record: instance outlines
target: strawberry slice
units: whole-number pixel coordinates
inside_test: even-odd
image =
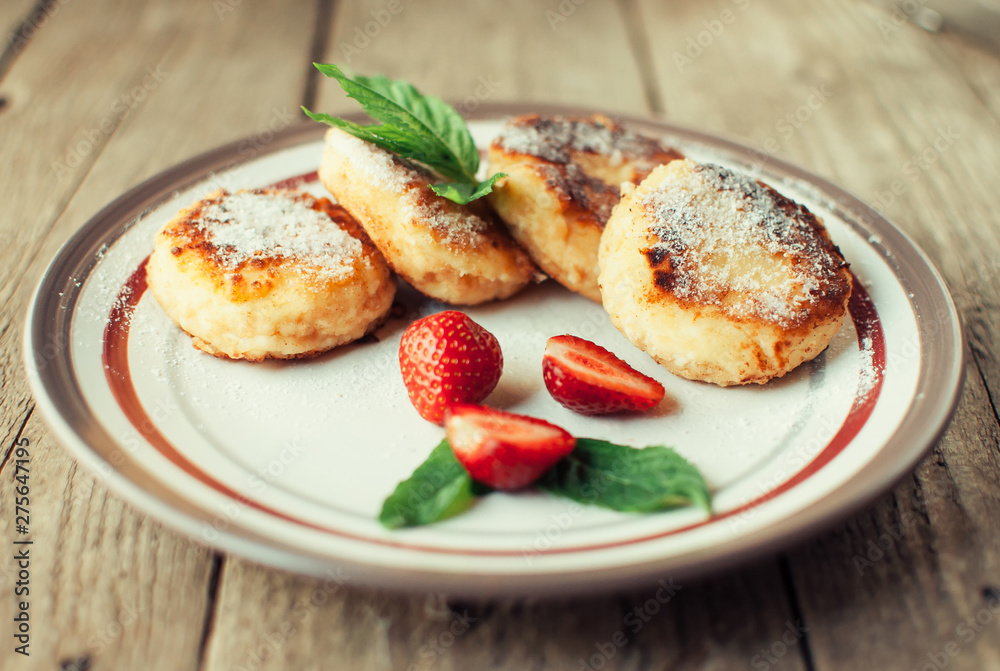
[[[409,326],[402,336],[399,351],[400,370],[411,402],[423,418],[437,424],[442,424],[446,408],[457,403],[479,403],[491,393],[499,381],[503,366],[503,357],[498,341],[493,335],[462,312],[444,311],[418,320]]]
[[[449,408],[445,422],[447,436],[456,457],[474,479],[498,490],[514,490],[528,486],[574,449],[575,437],[559,427],[540,419],[509,413],[478,405],[456,405]]]
[[[547,390],[556,401],[571,410],[586,415],[597,415],[623,411],[646,411],[661,401],[665,393],[664,387],[654,379],[639,372],[607,350],[587,340],[571,335],[553,336],[547,342],[543,359],[543,376]]]

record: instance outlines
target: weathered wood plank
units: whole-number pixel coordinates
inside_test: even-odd
[[[11,46],[20,37],[19,30],[23,23],[36,26],[42,22],[32,20],[33,10],[36,6],[36,0],[12,0],[3,5],[0,9],[0,28],[4,37],[0,51]]]
[[[589,106],[633,113],[648,111],[638,70],[632,56],[622,18],[613,3],[596,2],[582,3],[543,3],[515,0],[455,4],[443,0],[390,3],[375,1],[337,3],[333,32],[325,57],[327,61],[345,65],[364,75],[378,73],[407,79],[426,92],[457,103],[460,109],[472,111],[485,101],[541,101]],[[320,83],[318,108],[331,112],[356,109],[357,103],[345,99],[334,81],[326,81]],[[400,8],[397,14],[389,13],[388,6]]]
[[[995,119],[1000,120],[1000,72],[996,66],[997,57],[995,52],[972,47],[960,39],[950,37],[939,40],[939,44],[942,54],[950,58],[955,71],[969,86],[975,94],[992,113]]]
[[[736,0],[669,10],[659,3],[642,3],[651,25],[662,26],[669,19],[681,34],[655,42],[653,48],[670,118],[747,137],[765,161],[768,155],[791,159],[829,177],[871,200],[922,245],[947,278],[969,326],[976,363],[970,365],[969,389],[951,432],[910,481],[835,533],[791,554],[791,570],[808,627],[815,668],[917,669],[957,637],[956,626],[985,607],[983,591],[996,582],[999,503],[997,499],[996,422],[979,370],[995,390],[993,353],[997,347],[995,271],[998,246],[997,191],[983,179],[996,164],[997,126],[986,95],[952,75],[940,41],[962,53],[969,48],[905,23],[895,24],[884,10],[864,3],[794,2],[752,3]],[[995,663],[996,624],[950,659],[953,668],[988,668]],[[888,537],[893,547],[867,572],[864,554],[902,520],[906,520],[901,538]],[[990,82],[998,63],[979,59],[976,77]],[[917,158],[926,150],[929,158],[923,166]]]
[[[5,253],[0,272],[0,382],[4,399],[0,407],[0,433],[5,449],[27,415],[28,401],[20,368],[18,321],[25,302],[12,303],[11,298],[23,277],[37,244],[76,188],[85,170],[75,178],[57,179],[52,172],[52,162],[62,157],[72,141],[83,140],[77,134],[87,128],[97,127],[112,105],[114,98],[110,84],[123,76],[126,58],[108,59],[106,68],[96,81],[91,77],[67,77],[66,81],[42,85],[50,79],[54,62],[65,68],[86,45],[89,35],[84,22],[76,39],[64,27],[69,20],[86,21],[85,17],[77,17],[83,10],[69,5],[53,15],[32,36],[32,42],[39,51],[21,54],[15,68],[8,73],[0,90],[7,103],[1,111],[0,142],[12,160],[0,162],[0,192],[6,205],[0,221],[0,246]],[[130,40],[137,46],[151,37],[139,29],[139,20],[127,18],[103,33],[109,47],[119,47]],[[24,184],[26,175],[33,176],[30,184]],[[112,6],[108,11],[121,11],[120,6]]]
[[[901,72],[875,66],[869,76],[881,109],[892,111],[888,123],[896,128],[895,166],[879,177],[873,190],[879,206],[917,238],[945,274],[966,323],[970,357],[967,390],[951,431],[909,481],[868,515],[848,523],[843,552],[831,552],[822,543],[806,555],[803,574],[797,575],[809,618],[828,623],[827,636],[812,638],[818,659],[833,669],[861,660],[882,668],[911,669],[933,664],[959,669],[990,668],[1000,663],[997,584],[1000,463],[997,458],[998,431],[993,400],[1000,389],[1000,373],[993,355],[999,342],[997,268],[1000,249],[996,190],[981,178],[996,162],[996,147],[1000,137],[990,99],[948,70],[948,49],[971,51],[953,37],[929,35],[909,24],[888,32],[882,23],[877,35],[885,40],[885,57],[906,68]],[[836,591],[819,586],[834,574],[852,588]],[[980,62],[979,76],[998,77],[1000,63]],[[872,542],[892,546],[868,573],[864,561],[880,557]],[[887,650],[885,638],[916,641],[920,644]],[[861,39],[876,39],[866,23],[855,25]],[[902,527],[901,541],[892,535]],[[841,161],[846,174],[848,157]]]
[[[0,7],[0,54],[0,83],[19,55],[34,36],[59,8],[58,4],[53,2],[30,0],[9,0]],[[6,103],[0,106],[1,112]]]
[[[0,164],[0,189],[5,205],[0,231],[4,262],[0,271],[0,375],[3,382],[2,427],[5,454],[32,407],[19,361],[20,326],[29,292],[57,246],[95,211],[133,184],[176,162],[229,140],[285,125],[295,119],[305,80],[304,67],[315,16],[313,4],[258,3],[252,9],[237,3],[180,2],[139,9],[133,3],[104,0],[99,3],[66,3],[33,38],[0,89],[11,101],[0,127],[0,140],[11,159]],[[39,418],[32,417],[26,434],[37,451],[32,474],[33,532],[38,560],[32,567],[33,664],[56,669],[62,661],[91,657],[93,668],[198,668],[205,621],[211,615],[213,554],[138,514],[108,494],[53,444]],[[93,52],[93,40],[102,40],[100,66],[79,56]],[[8,467],[3,468],[2,501],[13,501]],[[5,645],[0,656],[4,668],[14,653]],[[12,622],[4,617],[3,632],[8,641]],[[3,538],[14,538],[15,530],[3,527]]]
[[[178,5],[141,14],[110,3],[106,13],[126,17],[106,28],[104,18],[74,15],[76,4],[67,5],[37,37],[3,86],[13,99],[0,132],[0,143],[18,159],[0,164],[0,177],[6,206],[0,229],[0,240],[9,256],[0,271],[0,376],[4,387],[3,429],[6,433],[26,411],[27,397],[17,351],[21,316],[28,296],[49,258],[75,228],[125,189],[180,160],[230,140],[283,127],[297,119],[297,100],[304,86],[305,71],[297,65],[308,53],[308,45],[299,39],[311,32],[313,7],[305,7],[297,14],[272,2],[266,13],[233,4],[221,15],[210,5]],[[83,72],[58,84],[50,78],[53,62],[72,62],[83,47],[55,30],[68,15],[81,42],[99,34],[109,44],[109,57],[91,79]],[[204,64],[214,62],[221,49],[232,57],[227,68],[206,68]],[[22,174],[37,176],[27,187],[22,185]],[[261,43],[245,39],[264,29]],[[93,170],[95,159],[107,150],[104,162]],[[278,70],[280,62],[288,62],[288,73]],[[36,108],[49,110],[43,115],[35,113]],[[85,177],[86,185],[74,196]]]
[[[154,66],[165,50],[170,37],[162,35],[162,25],[145,25],[140,14],[127,11],[128,3],[106,2],[100,10],[121,17],[113,23],[87,12],[80,2],[61,5],[32,36],[29,49],[22,53],[0,87],[0,92],[7,100],[0,129],[0,142],[12,160],[0,162],[0,193],[6,206],[0,221],[0,246],[5,253],[0,272],[0,378],[4,398],[0,408],[0,432],[5,446],[26,415],[29,403],[20,362],[20,324],[30,288],[37,279],[43,264],[69,232],[48,241],[43,260],[38,257],[43,241],[126,111],[119,105],[133,85],[142,83],[146,65]],[[88,50],[94,35],[100,35],[108,53],[100,69],[80,67],[79,54]],[[138,66],[134,53],[144,53],[148,61]],[[54,69],[64,73],[64,78],[52,78]]]
[[[0,652],[0,666],[15,668],[30,660],[31,668],[57,669],[76,661],[79,668],[195,669],[202,631],[201,620],[209,604],[207,585],[212,564],[209,551],[165,530],[110,495],[95,477],[78,471],[75,463],[52,438],[38,415],[31,417],[21,437],[31,454],[29,465],[30,535],[20,535],[15,528],[13,511],[6,504],[15,500],[14,462],[7,461],[0,484],[5,514],[0,517],[0,536],[9,542],[16,539],[29,539],[29,593],[22,598],[30,604],[30,659],[14,653],[14,616],[0,617],[0,634],[8,643]],[[5,560],[0,571],[0,585],[10,605],[20,568]]]
[[[536,669],[576,671],[591,668],[644,670],[661,669],[720,669],[747,668],[788,631],[793,647],[800,642],[798,625],[791,616],[774,624],[755,614],[778,612],[785,608],[784,592],[773,564],[756,566],[703,583],[677,582],[665,575],[661,585],[623,595],[565,600],[500,600],[486,604],[450,601],[443,595],[405,596],[352,586],[349,576],[333,572],[328,580],[295,577],[265,569],[241,560],[229,559],[205,669],[351,668],[359,671],[381,669]],[[803,669],[799,656],[784,652],[771,667],[777,669]]]

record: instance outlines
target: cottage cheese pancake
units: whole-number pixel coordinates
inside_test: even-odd
[[[324,185],[361,224],[394,270],[419,291],[433,298],[452,304],[471,305],[512,296],[538,276],[537,269],[522,249],[517,245],[491,211],[481,202],[460,205],[435,194],[428,186],[439,181],[429,171],[405,161],[392,153],[337,129],[331,129],[326,136],[326,144],[319,174]]]
[[[149,288],[167,314],[184,330],[193,336],[194,346],[216,356],[257,361],[269,358],[307,357],[360,338],[380,323],[391,307],[396,284],[389,268],[362,228],[342,207],[304,193],[279,190],[257,190],[232,193],[220,190],[181,212],[158,235],[148,266]]]
[[[844,319],[853,281],[845,261],[817,216],[766,185],[717,165],[700,165],[684,159],[655,169],[637,188],[628,190],[609,220],[600,245],[600,286],[605,308],[623,335],[675,374],[720,385],[762,383],[786,373],[823,351]]]
[[[619,186],[624,182],[638,183],[659,165],[681,157],[679,153],[665,147],[657,140],[631,131],[602,115],[580,118],[546,117],[527,115],[511,119],[489,149],[490,174],[501,172],[508,174],[489,197],[491,203],[507,224],[517,242],[523,246],[542,270],[567,287],[596,301],[601,300],[597,282],[597,256],[601,232],[620,196]]]

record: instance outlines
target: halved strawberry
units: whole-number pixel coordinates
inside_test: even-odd
[[[543,359],[543,376],[547,390],[556,401],[573,411],[587,415],[596,415],[622,411],[645,411],[661,401],[665,393],[663,386],[654,379],[639,372],[607,350],[585,339],[569,335],[553,336],[547,342]]]
[[[418,320],[409,326],[402,336],[399,351],[400,370],[411,402],[423,418],[437,424],[442,424],[446,408],[456,403],[477,403],[485,399],[496,386],[502,373],[503,359],[499,343],[493,335],[462,312],[445,311]]]
[[[514,490],[528,486],[575,448],[575,438],[563,429],[543,420],[476,405],[455,405],[448,409],[445,422],[447,437],[458,460],[475,480],[501,490]]]

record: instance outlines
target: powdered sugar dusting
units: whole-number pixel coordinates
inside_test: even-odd
[[[871,391],[874,387],[879,377],[879,371],[875,360],[874,343],[871,335],[867,335],[860,341],[860,366],[858,388],[857,394],[858,398],[865,398]]]
[[[658,156],[667,150],[655,139],[636,133],[600,116],[584,119],[528,116],[516,119],[506,125],[495,141],[496,145],[506,151],[536,156],[555,163],[571,163],[571,152],[593,153],[607,157],[609,165],[616,166],[627,160],[634,160],[647,156]]]
[[[810,307],[834,288],[849,289],[847,282],[838,272],[845,264],[834,246],[821,237],[819,221],[805,208],[745,176],[716,165],[700,165],[687,162],[688,169],[674,171],[675,177],[666,186],[647,195],[641,202],[651,222],[649,233],[657,239],[646,254],[655,271],[657,284],[680,298],[720,305],[731,317],[766,320],[786,327],[808,317]]]
[[[476,244],[476,238],[487,233],[491,226],[487,220],[472,212],[470,208],[465,208],[457,204],[449,204],[428,189],[429,198],[417,192],[412,192],[404,199],[410,210],[410,216],[426,225],[447,245],[468,247]]]
[[[388,191],[399,196],[403,214],[415,225],[431,229],[441,241],[449,245],[474,246],[476,236],[486,233],[491,229],[491,223],[476,213],[474,207],[464,207],[437,195],[428,186],[437,181],[430,171],[419,168],[397,157],[390,152],[376,145],[343,132],[332,132],[327,135],[327,142],[336,153],[350,161],[355,171],[374,187]]]
[[[202,229],[207,240],[216,247],[219,259],[228,270],[234,271],[254,259],[297,259],[304,262],[298,266],[301,272],[318,272],[335,277],[346,275],[354,261],[363,251],[362,243],[338,226],[327,213],[311,208],[314,200],[306,194],[244,191],[213,199],[190,222]]]
[[[403,194],[410,182],[420,174],[396,162],[391,153],[373,144],[342,131],[330,131],[326,137],[326,142],[337,155],[346,158],[370,185],[397,194]]]

